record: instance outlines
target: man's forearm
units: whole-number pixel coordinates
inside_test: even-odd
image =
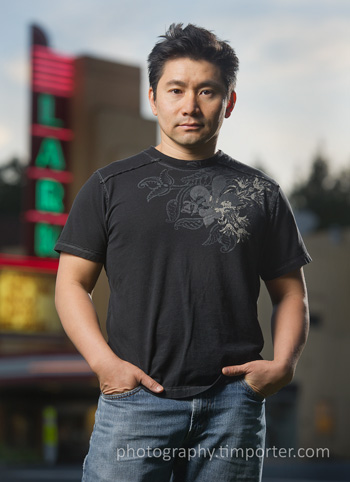
[[[309,329],[309,319],[307,299],[306,295],[298,294],[291,294],[284,297],[274,308],[272,318],[272,332],[274,351],[274,360],[294,373],[298,361],[306,342]]]
[[[100,327],[96,311],[90,296],[84,288],[75,282],[70,283],[65,281],[61,283],[58,279],[56,289],[56,308],[65,331],[70,339],[88,363],[93,371],[97,372],[99,366],[110,358],[116,358],[103,336]]]
[[[294,371],[306,342],[309,330],[309,314],[307,292],[303,274],[301,270],[299,279],[296,283],[291,285],[291,291],[272,304],[274,305],[271,325],[274,350],[274,360],[285,365]]]
[[[267,281],[266,285],[270,295],[273,306],[272,325],[272,332],[274,351],[274,364],[281,373],[283,379],[288,383],[293,378],[296,366],[305,344],[307,338],[309,327],[309,319],[307,293],[303,270],[299,269],[274,280]]]

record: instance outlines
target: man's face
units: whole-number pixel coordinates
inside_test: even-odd
[[[203,60],[193,60],[189,58],[180,58],[167,61],[157,87],[156,98],[151,87],[149,93],[149,98],[153,114],[157,116],[161,132],[161,139],[160,150],[166,154],[174,157],[187,158],[189,154],[214,155],[218,135],[224,118],[230,116],[234,102],[234,94],[227,96],[226,89],[221,77],[220,69],[210,62]]]

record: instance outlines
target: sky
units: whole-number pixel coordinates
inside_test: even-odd
[[[153,117],[147,101],[148,84],[146,59],[154,44],[172,22],[193,23],[215,32],[219,38],[229,41],[240,60],[237,88],[237,103],[230,119],[225,120],[217,147],[243,163],[261,166],[288,191],[295,182],[307,176],[313,159],[320,152],[329,160],[335,173],[350,165],[350,0],[178,0],[174,2],[163,0],[61,0],[56,2],[44,0],[0,0],[1,11],[0,46],[0,165],[16,156],[27,162],[29,158],[29,37],[30,25],[35,23],[47,33],[51,47],[59,53],[75,56],[88,55],[141,67],[142,74],[142,115],[147,118]]]

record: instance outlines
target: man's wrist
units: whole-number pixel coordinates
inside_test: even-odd
[[[114,366],[120,362],[121,365],[122,361],[110,348],[108,353],[104,353],[103,355],[95,356],[90,360],[88,361],[91,369],[98,376],[99,372],[107,367],[112,365]]]
[[[286,380],[287,384],[288,383],[293,380],[295,369],[295,363],[289,359],[282,359],[274,358],[273,362],[277,370],[281,377],[281,379]]]

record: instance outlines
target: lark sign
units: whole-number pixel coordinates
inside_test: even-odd
[[[33,25],[31,33],[31,95],[32,99],[31,132],[31,160],[27,171],[28,185],[28,197],[26,205],[29,209],[24,214],[28,229],[28,254],[44,258],[57,256],[53,248],[67,218],[66,207],[66,195],[67,187],[72,180],[72,175],[69,169],[69,145],[73,138],[73,133],[70,127],[70,103],[73,93],[74,71],[74,58],[61,55],[53,51],[49,46],[45,35],[42,30]]]

